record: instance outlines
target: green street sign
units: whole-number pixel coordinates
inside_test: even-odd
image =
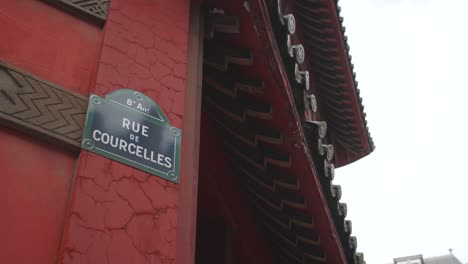
[[[173,182],[179,183],[180,169],[181,130],[171,126],[163,111],[153,100],[141,93],[130,89],[120,89],[109,94],[104,98],[91,94],[89,102],[81,148],[139,169]]]

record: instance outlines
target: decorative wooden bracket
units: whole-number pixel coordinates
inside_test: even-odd
[[[11,66],[4,63],[0,62],[0,125],[6,125],[71,149],[75,151],[79,150],[87,107],[87,98],[63,88],[57,86],[26,72],[16,69]]]
[[[49,3],[57,6],[76,15],[99,25],[103,26],[107,18],[109,6],[111,0],[43,0]]]

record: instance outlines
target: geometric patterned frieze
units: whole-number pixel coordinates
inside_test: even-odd
[[[14,68],[4,63],[0,62],[0,125],[6,125],[33,135],[33,136],[41,138],[75,150],[79,150],[84,122],[87,108],[87,98],[66,89],[57,86],[25,72]]]

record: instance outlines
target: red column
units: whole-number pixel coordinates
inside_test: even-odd
[[[83,150],[80,155],[75,184],[62,244],[61,263],[185,263],[190,263],[193,259],[193,253],[195,229],[198,137],[199,93],[196,74],[187,74],[189,39],[189,24],[190,0],[112,0],[108,19],[106,24],[103,45],[95,87],[90,91],[101,96],[120,88],[129,88],[142,92],[153,99],[164,110],[172,125],[182,129],[182,155],[180,184],[176,184],[89,152]]]

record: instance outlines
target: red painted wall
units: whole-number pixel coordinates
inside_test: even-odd
[[[180,219],[179,204],[187,198],[180,188],[193,175],[181,174],[181,184],[178,185],[83,150],[80,155],[76,182],[66,230],[63,239],[61,263],[174,263],[184,258],[184,252],[176,253],[177,242],[180,222],[195,225],[194,219]],[[158,103],[170,120],[171,125],[182,128],[183,144],[187,142],[183,126],[186,82],[187,55],[190,5],[189,0],[135,0],[131,1],[119,0],[112,0],[103,43],[102,55],[100,58],[96,86],[92,88],[92,92],[102,96],[116,89],[125,87],[141,91]]]
[[[93,86],[99,52],[101,47],[102,29],[96,26],[87,23],[66,12],[37,0],[24,0],[18,1],[0,0],[0,26],[1,30],[0,41],[0,60],[4,61],[21,69],[28,71],[49,81],[87,96],[90,88]]]
[[[55,263],[60,246],[66,212],[69,200],[77,156],[51,145],[16,131],[5,128],[0,125],[0,263]],[[101,46],[102,30],[41,1],[33,0],[22,1],[0,0],[0,60],[32,73],[46,80],[83,94],[87,95],[96,71],[98,55]]]
[[[0,263],[55,263],[62,233],[64,218],[68,202],[69,192],[72,181],[72,175],[75,164],[75,156],[65,151],[42,142],[34,142],[30,137],[12,130],[0,128],[0,158],[1,168],[0,177],[1,181],[0,190]]]

